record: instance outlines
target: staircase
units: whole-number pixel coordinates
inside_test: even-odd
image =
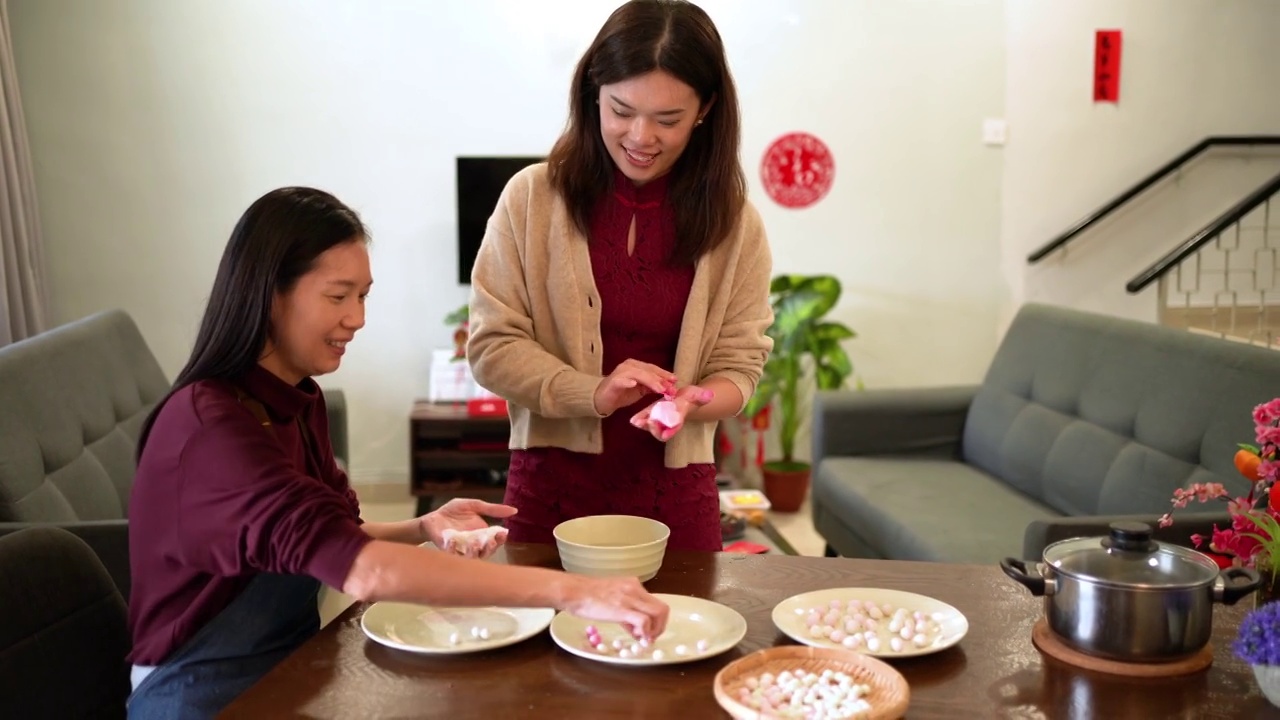
[[[1210,137],[1184,152],[1028,256],[1028,263],[1034,265],[1054,255],[1063,261],[1067,246],[1090,234],[1105,234],[1104,225],[1116,226],[1115,216],[1123,212],[1142,212],[1141,201],[1180,181],[1187,167],[1216,155],[1238,156],[1245,162],[1236,187],[1250,187],[1250,191],[1213,207],[1210,218],[1189,235],[1168,238],[1177,243],[1126,282],[1123,290],[1130,295],[1154,295],[1158,323],[1246,343],[1280,349],[1280,198],[1280,136],[1251,136],[1247,137]],[[1132,218],[1148,226],[1167,224],[1167,218]],[[1185,214],[1185,206],[1168,209],[1167,215]],[[1220,192],[1224,184],[1215,181],[1212,186]],[[1158,243],[1159,235],[1144,240]],[[1120,242],[1121,238],[1110,237],[1108,243]]]
[[[1162,323],[1252,344],[1275,347],[1280,339],[1280,219],[1273,210],[1273,201],[1280,188],[1280,182],[1272,181],[1240,204],[1241,217],[1228,216],[1185,244],[1185,252],[1170,253],[1168,263],[1148,270],[1158,284],[1159,318]],[[1280,201],[1276,201],[1274,210],[1280,211]]]

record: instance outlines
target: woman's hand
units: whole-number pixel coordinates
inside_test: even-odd
[[[419,518],[424,536],[437,547],[442,549],[446,547],[445,531],[464,532],[486,529],[489,525],[486,518],[505,518],[513,515],[518,511],[514,507],[467,498],[454,498],[438,509]],[[486,557],[497,549],[505,540],[505,532],[489,538],[489,544],[479,556]]]
[[[696,408],[710,403],[714,398],[714,393],[710,390],[691,384],[679,390],[671,400],[659,400],[632,417],[631,424],[636,427],[647,431],[657,439],[664,442],[670,440],[682,427],[689,414]]]
[[[495,525],[481,529],[469,531],[461,531],[450,529],[444,530],[442,534],[443,545],[438,548],[445,552],[471,558],[485,559],[491,556],[504,544],[509,531],[504,527]]]
[[[603,378],[597,387],[594,396],[595,409],[602,415],[607,416],[619,409],[634,404],[650,394],[664,394],[673,389],[677,379],[674,374],[657,366],[632,359],[628,359],[618,365],[609,376]]]
[[[571,580],[561,608],[585,619],[606,622],[616,622],[626,627],[636,639],[654,640],[664,632],[668,621],[669,607],[662,601],[648,592],[636,577],[597,578],[574,575],[567,575]]]

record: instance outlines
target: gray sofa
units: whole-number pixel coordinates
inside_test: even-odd
[[[71,531],[92,547],[127,600],[129,588],[127,520],[137,438],[147,413],[171,386],[131,317],[121,310],[110,310],[75,321],[26,340],[0,348],[0,535],[34,525],[55,525]],[[345,402],[341,390],[327,390],[325,395],[335,453],[345,465],[347,448]]]
[[[812,518],[831,555],[947,562],[997,563],[1005,557],[1038,560],[1046,544],[1065,538],[1106,534],[1110,521],[1135,518],[1152,524],[1156,538],[1189,547],[1191,533],[1208,533],[1214,522],[1226,524],[1225,504],[1193,505],[1176,512],[1173,526],[1156,529],[1158,517],[1169,509],[1172,492],[1193,482],[1223,482],[1234,495],[1247,494],[1250,485],[1233,467],[1238,442],[1254,443],[1253,407],[1280,395],[1280,352],[1157,325],[1038,304],[1023,305],[1002,341],[981,385],[895,390],[819,392],[814,405]]]

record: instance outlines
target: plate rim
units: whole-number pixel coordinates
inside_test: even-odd
[[[719,651],[685,656],[676,656],[660,661],[645,660],[640,658],[623,658],[589,652],[572,643],[560,641],[555,630],[555,621],[563,615],[583,619],[566,610],[557,613],[548,627],[548,633],[556,646],[578,657],[612,665],[642,667],[655,667],[701,661],[717,657],[732,650],[742,642],[749,629],[748,621],[740,612],[726,604],[711,599],[693,595],[685,595],[677,593],[652,593],[656,598],[676,597],[686,600],[692,600],[711,603],[731,612],[738,620],[740,631],[732,644]]]
[[[808,646],[818,648],[849,650],[882,660],[904,659],[934,654],[954,647],[966,636],[971,626],[966,615],[953,605],[937,598],[920,593],[892,588],[868,586],[852,586],[848,587],[822,588],[795,594],[775,604],[770,616],[777,631],[796,642]],[[951,639],[942,645],[906,650],[900,652],[886,651],[870,651],[864,647],[852,649],[832,644],[830,640],[821,640],[805,636],[801,633],[793,634],[786,629],[780,619],[788,616],[788,612],[782,612],[783,606],[802,597],[819,593],[840,592],[868,591],[896,593],[925,599],[951,609],[963,623],[963,629]]]
[[[529,639],[548,629],[556,613],[553,608],[533,607],[507,607],[487,605],[481,606],[436,605],[401,601],[378,601],[370,605],[361,613],[360,622],[361,630],[369,640],[390,648],[421,655],[458,655],[469,654],[507,647]],[[509,614],[513,611],[523,611],[541,614],[545,613],[546,617],[535,622],[539,626],[525,634],[517,633],[502,639],[492,639],[483,644],[469,644],[446,648],[433,648],[396,642],[389,638],[381,636],[368,627],[367,615],[379,605],[406,605],[437,610],[486,610]]]

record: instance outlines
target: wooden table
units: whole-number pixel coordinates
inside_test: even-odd
[[[546,632],[520,644],[482,654],[431,658],[391,650],[366,639],[359,627],[360,604],[350,609],[230,706],[223,717],[233,718],[577,718],[726,718],[712,696],[713,675],[725,664],[758,649],[792,642],[775,629],[769,614],[778,602],[796,593],[831,587],[873,586],[927,594],[956,606],[970,621],[970,632],[958,646],[933,655],[892,662],[909,681],[912,694],[908,718],[1280,718],[1259,692],[1249,667],[1231,656],[1229,644],[1249,601],[1215,610],[1213,667],[1187,677],[1139,680],[1090,673],[1042,657],[1030,640],[1032,626],[1042,612],[1042,603],[993,567],[844,559],[671,552],[658,576],[646,585],[653,591],[712,598],[737,610],[748,620],[748,634],[736,649],[721,656],[689,664],[644,668],[617,667],[580,658],[558,649]],[[554,546],[512,545],[505,550],[506,562],[558,567]]]

